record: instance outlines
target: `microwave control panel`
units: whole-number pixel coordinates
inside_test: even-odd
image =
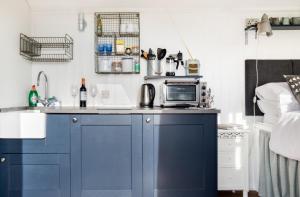
[[[208,96],[209,96],[208,92],[209,90],[207,84],[207,82],[200,82],[200,106],[201,108],[205,108],[209,107],[209,100]]]

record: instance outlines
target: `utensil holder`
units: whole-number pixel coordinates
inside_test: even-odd
[[[147,76],[161,76],[162,72],[161,67],[161,61],[159,60],[147,60]]]

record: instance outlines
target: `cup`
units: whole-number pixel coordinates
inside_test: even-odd
[[[277,17],[273,18],[271,18],[269,19],[271,24],[272,25],[273,25],[277,26],[281,24],[281,19]]]
[[[282,20],[282,25],[290,25],[290,18],[288,17],[283,17]]]

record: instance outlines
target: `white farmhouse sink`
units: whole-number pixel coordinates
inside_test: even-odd
[[[38,110],[26,110],[22,111],[8,112],[0,113],[0,139],[42,139],[46,137],[46,114],[42,113]]]

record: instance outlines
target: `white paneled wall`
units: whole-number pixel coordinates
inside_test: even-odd
[[[10,1],[0,0],[0,22],[1,26],[0,35],[0,90],[1,90],[0,97],[0,108],[10,107],[23,106],[27,105],[27,100],[28,92],[31,87],[31,66],[30,62],[24,60],[19,54],[19,37],[20,33],[30,33],[30,9],[28,5],[25,0],[8,0]]]
[[[203,9],[183,11],[177,10],[169,12],[162,9],[134,9],[141,12],[141,47],[145,49],[151,48],[166,47],[170,53],[175,53],[179,50],[183,51],[184,57],[188,58],[186,51],[179,35],[181,35],[189,47],[194,57],[201,60],[201,73],[215,94],[215,106],[222,110],[220,122],[242,122],[244,110],[244,60],[248,58],[255,58],[258,50],[259,58],[300,58],[300,53],[299,49],[300,43],[299,31],[276,31],[271,38],[261,38],[258,47],[254,38],[254,34],[250,33],[248,47],[244,43],[244,22],[246,17],[259,17],[265,12],[242,9],[223,10],[219,9]],[[88,84],[100,84],[102,90],[116,91],[109,94],[116,98],[111,99],[112,103],[119,104],[124,103],[124,99],[129,99],[131,106],[139,103],[139,90],[147,67],[142,59],[141,75],[98,75],[94,73],[94,20],[93,11],[102,11],[100,9],[86,11],[85,15],[88,25],[85,32],[77,32],[77,11],[48,11],[39,12],[35,10],[32,14],[32,34],[40,36],[56,36],[68,33],[74,38],[75,46],[73,62],[62,64],[33,64],[33,83],[35,83],[37,72],[43,69],[49,75],[50,85],[50,95],[55,95],[62,101],[63,105],[72,105],[72,98],[70,92],[71,84],[79,84],[81,76],[86,77]],[[274,16],[294,16],[300,13],[293,11],[269,11],[268,14]],[[124,88],[121,92],[111,88],[112,83]],[[98,94],[96,105],[106,104]]]

